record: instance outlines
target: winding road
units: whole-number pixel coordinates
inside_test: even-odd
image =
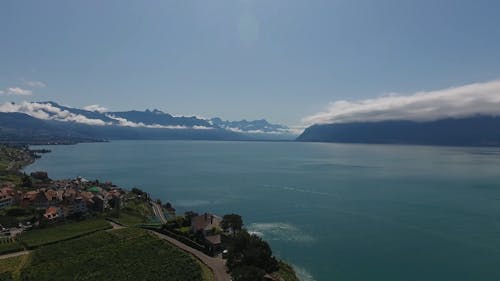
[[[163,234],[157,232],[151,231],[160,238],[170,243],[184,251],[185,251],[193,255],[206,265],[211,269],[214,275],[216,281],[230,281],[232,280],[230,276],[226,271],[225,263],[223,259],[215,257],[211,257],[172,238]]]
[[[218,257],[211,257],[200,251],[190,247],[170,237],[160,233],[153,231],[149,231],[154,234],[161,239],[165,240],[176,247],[194,256],[202,262],[211,269],[214,275],[215,281],[232,281],[231,277],[226,271],[226,267],[225,262],[222,258]],[[162,211],[161,206],[155,203],[152,203],[153,208],[155,215],[159,218],[162,223],[166,223],[166,219]],[[14,257],[28,254],[31,252],[26,250],[8,254],[0,255],[0,259],[2,259]],[[124,226],[115,223],[109,220],[109,222],[113,228],[107,231],[112,231],[117,229],[124,228]]]
[[[170,243],[184,251],[191,254],[197,258],[211,269],[214,275],[216,281],[232,281],[231,277],[226,271],[226,267],[225,262],[222,258],[218,257],[211,257],[200,251],[190,247],[166,235],[154,231],[150,231],[160,238]],[[167,221],[161,207],[157,203],[153,202],[152,203],[153,210],[155,214],[159,219],[162,223],[166,223]]]

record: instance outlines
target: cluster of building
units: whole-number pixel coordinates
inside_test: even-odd
[[[63,219],[75,215],[84,215],[90,212],[103,212],[107,209],[116,207],[120,205],[125,193],[121,188],[114,186],[110,183],[101,184],[89,181],[82,178],[78,178],[70,180],[61,180],[45,182],[34,190],[26,191],[18,190],[11,186],[4,186],[0,187],[0,208],[4,208],[12,206],[19,206],[25,208],[31,207],[40,210],[45,210],[43,217],[49,222]],[[34,176],[44,176],[35,174]]]

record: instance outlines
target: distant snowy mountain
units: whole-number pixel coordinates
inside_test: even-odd
[[[0,103],[0,132],[8,132],[10,136],[14,136],[18,131],[20,138],[29,136],[35,140],[42,131],[45,138],[52,135],[58,138],[65,136],[69,138],[93,140],[91,139],[213,139],[236,140],[267,139],[280,139],[293,137],[286,126],[271,124],[265,120],[245,121],[224,121],[220,118],[204,119],[193,116],[176,116],[157,110],[109,112],[88,110],[60,105],[54,102],[46,102]],[[16,127],[11,125],[22,119],[24,124]],[[32,129],[30,124],[37,124]],[[45,128],[40,130],[35,128]]]
[[[213,125],[229,130],[238,132],[259,133],[271,133],[286,134],[290,134],[289,128],[283,125],[272,124],[264,119],[251,121],[244,120],[238,121],[225,121],[219,118],[213,118],[209,120]]]

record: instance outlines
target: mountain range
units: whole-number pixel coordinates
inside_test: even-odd
[[[456,146],[500,146],[500,117],[494,116],[478,115],[474,116],[459,118],[448,118],[437,120],[422,122],[402,120],[371,122],[359,122],[328,124],[317,124],[309,127],[296,139],[299,141],[351,143],[399,144],[437,145]]]
[[[50,102],[29,102],[0,104],[0,142],[49,143],[69,143],[93,141],[150,139],[155,140],[292,140],[296,137],[290,128],[283,125],[269,123],[265,119],[249,121],[245,120],[229,121],[218,118],[204,118],[193,116],[175,116],[156,109],[151,110],[111,111],[90,110],[65,106]],[[296,138],[297,141],[318,142],[397,144],[447,145],[458,146],[500,146],[500,116],[475,115],[461,118],[447,118],[429,121],[394,120],[388,121],[336,123],[332,124],[316,124],[306,128],[302,134]]]
[[[141,111],[136,110],[112,112],[95,111],[65,106],[49,101],[43,102],[6,103],[0,105],[0,141],[7,142],[52,143],[58,142],[67,143],[86,141],[113,140],[118,139],[173,139],[214,140],[249,140],[272,139],[291,139],[295,137],[287,126],[272,124],[263,119],[252,121],[243,120],[239,121],[225,121],[218,117],[209,119],[192,116],[174,116],[156,109]]]

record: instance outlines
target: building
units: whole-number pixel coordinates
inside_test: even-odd
[[[44,215],[43,215],[46,220],[50,222],[53,222],[64,218],[64,213],[62,209],[63,208],[57,207],[52,206],[47,208]]]
[[[14,197],[7,193],[8,192],[0,191],[0,209],[8,207],[13,205],[14,201]]]
[[[100,195],[94,195],[91,199],[94,203],[92,206],[92,210],[98,212],[104,212],[105,208],[105,203],[104,198]]]
[[[192,217],[191,222],[191,230],[193,233],[202,232],[204,236],[209,236],[207,235],[213,234],[214,230],[220,228],[220,224],[222,220],[222,218],[212,214],[205,213],[205,214],[197,216]]]
[[[25,208],[26,207],[33,206],[35,199],[38,194],[38,191],[31,191],[24,193],[24,194],[21,201],[21,207]]]
[[[223,249],[223,245],[221,240],[221,236],[220,234],[216,234],[214,235],[206,236],[205,239],[205,243],[206,247],[211,254],[214,255],[212,254],[220,253]]]
[[[72,204],[73,206],[73,212],[76,213],[85,213],[88,211],[86,202],[85,201],[81,196],[77,196],[79,197],[76,197]]]

